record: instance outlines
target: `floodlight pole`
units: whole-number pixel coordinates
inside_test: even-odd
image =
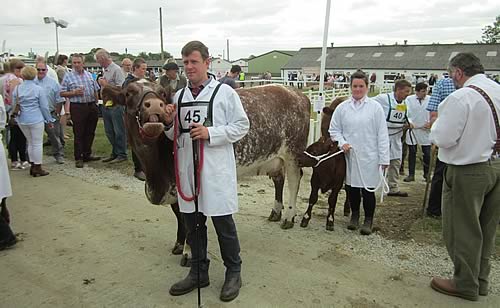
[[[327,0],[325,20],[323,38],[323,44],[321,56],[320,76],[319,87],[318,99],[322,99],[324,104],[325,101],[324,90],[324,82],[325,82],[324,78],[326,66],[326,58],[327,44],[329,24],[330,14],[331,0]],[[316,139],[320,138],[321,126],[321,113],[322,112],[318,111],[318,124],[316,128]]]
[[[57,56],[59,53],[58,38],[58,26],[57,22],[54,22],[56,31],[56,46]]]

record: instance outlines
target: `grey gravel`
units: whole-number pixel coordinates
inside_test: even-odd
[[[434,276],[449,277],[453,274],[453,266],[444,246],[440,246],[418,243],[413,240],[407,241],[395,241],[386,239],[376,233],[369,236],[362,236],[358,233],[346,230],[347,219],[341,215],[342,208],[338,206],[337,210],[335,231],[327,233],[324,244],[329,243],[334,247],[333,252],[337,251],[341,253],[358,257],[376,263],[381,263],[398,271],[412,273],[430,277]],[[144,193],[144,182],[139,181],[131,175],[125,175],[117,171],[106,169],[96,169],[87,165],[80,169],[75,168],[71,160],[62,165],[49,162],[53,159],[46,157],[49,164],[49,170],[69,176],[79,178],[86,182],[107,186],[111,188],[140,193]],[[273,191],[270,184],[261,177],[252,177],[239,181],[240,203],[240,212],[237,216],[256,215],[264,216],[270,208],[263,210],[261,206],[255,206],[264,198],[272,198],[265,203],[270,204],[273,199]],[[306,232],[305,236],[322,236],[327,232],[324,231],[323,218],[314,218],[314,210],[312,222],[307,229],[300,229],[297,220],[293,232]],[[490,294],[500,294],[500,260],[493,258],[490,279]],[[303,181],[298,201],[299,205],[301,198],[308,197],[307,192],[308,188],[307,177]],[[271,228],[279,228],[277,224],[267,226]],[[265,189],[265,196],[261,191]],[[302,211],[298,210],[298,216]]]

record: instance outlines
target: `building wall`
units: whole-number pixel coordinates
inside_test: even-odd
[[[209,71],[213,74],[218,78],[219,78],[223,76],[231,69],[232,65],[231,63],[223,59],[217,58],[212,59],[212,60],[210,64]]]
[[[274,51],[259,57],[248,60],[248,73],[254,75],[264,74],[268,70],[274,77],[281,76],[281,68],[287,63],[291,56],[278,52]]]
[[[244,73],[248,73],[248,62],[247,62],[243,60],[236,60],[238,61],[234,61],[233,60],[232,65],[239,65]]]

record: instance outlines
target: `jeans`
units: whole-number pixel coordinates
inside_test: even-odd
[[[11,161],[18,161],[18,153],[20,161],[27,161],[26,148],[27,150],[26,143],[26,138],[18,125],[9,125],[10,137],[8,144],[8,150]]]
[[[119,158],[127,158],[127,139],[125,127],[124,118],[125,107],[120,105],[109,108],[104,107],[102,110],[102,114],[104,123],[105,132],[107,137],[109,141],[112,146],[112,152],[111,156]]]
[[[217,234],[221,255],[227,272],[235,273],[239,273],[241,269],[240,247],[235,224],[232,215],[227,215],[223,216],[212,216],[211,218]],[[195,213],[183,213],[184,220],[187,230],[187,243],[191,246],[192,254],[192,269],[196,270],[197,263],[200,262],[200,270],[205,273],[208,272],[208,267],[209,261],[207,255],[207,230],[206,223],[207,217],[201,213],[198,214],[199,225],[200,247],[197,246],[195,227]]]
[[[64,157],[64,147],[62,143],[61,137],[62,131],[62,127],[58,119],[56,121],[51,124],[53,124],[53,128],[49,128],[48,125],[45,125],[45,130],[47,134],[52,147],[52,155],[56,158],[60,157]]]
[[[36,124],[26,125],[19,124],[19,126],[26,138],[28,146],[28,153],[30,162],[37,164],[42,164],[43,154],[43,138],[44,124],[45,123],[41,122]]]

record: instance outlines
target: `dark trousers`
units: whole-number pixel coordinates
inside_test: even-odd
[[[26,152],[27,141],[19,126],[17,125],[10,125],[10,138],[8,146],[8,150],[11,161],[18,161],[18,157],[22,161],[27,161]]]
[[[241,269],[240,247],[235,224],[232,215],[227,215],[223,216],[211,216],[217,234],[221,255],[226,269],[226,273],[239,273]],[[183,213],[184,220],[187,230],[187,243],[191,246],[192,254],[192,263],[191,270],[197,272],[197,263],[200,262],[200,269],[201,273],[208,273],[209,261],[207,255],[207,228],[206,223],[207,217],[201,213],[198,214],[199,228],[199,233],[200,245],[198,250],[195,228],[195,213]]]
[[[134,170],[135,172],[139,172],[143,171],[140,161],[134,151],[132,149],[132,158],[134,166]]]
[[[371,217],[373,218],[375,210],[376,202],[375,193],[367,191],[366,189],[362,188],[347,186],[349,190],[349,199],[352,212],[355,213],[355,212],[359,213],[360,209],[361,197],[363,198],[363,205],[365,217]]]
[[[446,167],[446,164],[442,162],[436,157],[436,163],[432,179],[427,210],[427,214],[439,216],[441,215],[442,186],[443,188],[443,177],[444,171]]]
[[[91,103],[71,103],[70,107],[73,125],[74,141],[74,152],[75,160],[82,160],[91,156],[91,149],[95,135],[95,132],[98,120],[98,110],[95,101]]]
[[[3,198],[1,202],[0,219],[0,242],[7,241],[11,240],[14,235],[9,225],[10,220],[9,213],[6,206],[6,198]]]
[[[409,153],[408,159],[409,167],[409,175],[410,175],[414,176],[415,174],[416,156],[417,150],[417,145],[408,145]],[[425,176],[425,179],[429,169],[430,158],[431,146],[429,145],[422,145],[421,148],[423,155],[423,160],[424,178]]]

